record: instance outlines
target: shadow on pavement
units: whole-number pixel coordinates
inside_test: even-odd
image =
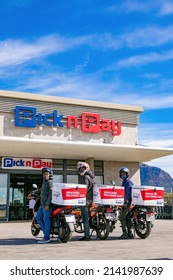
[[[155,258],[153,259],[145,259],[148,260],[173,260],[172,258]]]
[[[27,238],[8,238],[6,239],[0,239],[0,246],[7,246],[11,245],[9,246],[18,245],[26,245],[35,244],[36,242],[36,240],[35,239]]]

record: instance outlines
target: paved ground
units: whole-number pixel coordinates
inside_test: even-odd
[[[53,238],[49,244],[37,244],[36,241],[42,237],[42,233],[36,238],[32,237],[30,230],[30,221],[14,223],[16,222],[0,222],[0,260],[51,260],[73,260],[77,259],[82,260],[125,260],[139,260],[146,259],[144,260],[155,259],[173,259],[173,220],[156,220],[150,236],[146,239],[143,240],[137,237],[133,240],[118,240],[118,237],[121,233],[121,228],[118,226],[106,241],[102,241],[93,236],[91,241],[84,242],[78,241],[80,234],[74,233],[72,239],[67,243],[62,243]]]

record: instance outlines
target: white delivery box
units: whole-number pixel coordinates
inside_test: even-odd
[[[133,205],[152,206],[163,206],[164,204],[164,188],[162,187],[148,186],[140,185],[142,186],[133,185],[132,188],[132,203]]]
[[[82,206],[86,205],[86,185],[82,184],[70,184],[58,183],[54,183],[52,189],[52,200],[51,202],[55,204],[67,206]]]
[[[99,185],[95,185],[93,189],[93,202],[97,204],[108,205],[123,205],[124,201],[124,187],[108,185],[104,185],[98,184]]]

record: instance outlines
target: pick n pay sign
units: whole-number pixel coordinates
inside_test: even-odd
[[[117,136],[121,134],[121,120],[114,121],[116,120],[102,119],[100,118],[100,114],[88,112],[83,112],[80,119],[79,117],[70,115],[66,117],[67,121],[67,128],[74,128],[76,129],[80,127],[82,132],[91,133],[98,133],[101,131],[107,132],[111,131],[113,136]],[[51,127],[51,126],[56,127],[64,127],[63,119],[65,118],[63,114],[59,114],[57,110],[55,110],[51,113],[44,114],[36,111],[38,110],[34,107],[16,106],[15,111],[15,126],[20,127],[24,127],[33,128],[43,125]]]
[[[17,158],[6,157],[2,158],[2,168],[7,169],[34,169],[39,170],[45,167],[53,168],[52,167],[52,160],[48,159],[40,159],[22,158]]]

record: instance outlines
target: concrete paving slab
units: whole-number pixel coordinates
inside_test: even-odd
[[[0,260],[122,260],[145,260],[156,259],[160,260],[173,259],[173,220],[156,220],[150,236],[146,239],[141,239],[137,236],[132,240],[119,240],[117,237],[121,235],[121,229],[118,223],[116,229],[110,235],[107,240],[102,241],[93,236],[91,241],[78,241],[82,234],[73,233],[72,239],[67,243],[62,243],[54,237],[49,244],[37,244],[36,241],[42,237],[42,232],[36,238],[31,235],[30,228],[30,221],[20,222],[0,222]]]

